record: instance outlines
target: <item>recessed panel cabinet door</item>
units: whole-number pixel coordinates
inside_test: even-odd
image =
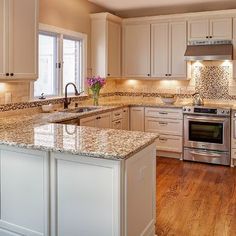
[[[108,21],[108,52],[107,65],[108,63],[107,76],[110,77],[120,77],[121,75],[121,28],[120,24]]]
[[[186,22],[177,22],[173,23],[170,23],[170,31],[169,29],[170,36],[170,56],[169,69],[171,76],[171,77],[180,78],[186,78],[187,76],[187,64],[185,60],[184,59],[184,55],[186,50],[187,44],[187,27]]]
[[[232,40],[232,18],[224,18],[220,19],[211,19],[210,22],[210,35],[213,39],[226,40]]]
[[[168,34],[169,30],[168,23],[160,23],[152,25],[152,77],[167,77],[169,64],[169,38]]]
[[[125,24],[123,34],[124,32],[123,39],[123,76],[126,77],[145,77],[150,76],[150,25],[148,24],[144,24],[142,25],[126,25]]]
[[[9,50],[9,73],[12,74],[13,73],[12,77],[15,78],[27,79],[37,78],[37,41],[38,33],[37,8],[38,0],[9,0],[9,41],[10,45]]]
[[[6,51],[5,44],[6,30],[4,22],[5,22],[4,15],[5,4],[5,0],[0,0],[0,78],[6,77],[5,76],[5,64],[6,62],[4,58],[5,56],[5,49]]]
[[[209,35],[209,23],[208,19],[200,19],[196,20],[190,20],[188,23],[188,33],[189,35],[188,40],[206,40]]]

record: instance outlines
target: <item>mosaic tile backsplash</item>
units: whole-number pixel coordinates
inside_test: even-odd
[[[232,78],[231,70],[230,66],[197,66],[193,68],[193,79],[195,79],[195,88],[196,92],[198,92],[206,99],[233,99],[234,97],[229,95],[229,87],[231,76]]]

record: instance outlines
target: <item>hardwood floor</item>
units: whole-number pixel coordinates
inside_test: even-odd
[[[217,236],[236,236],[236,168],[231,168],[227,167],[187,162],[183,162],[166,158],[158,158],[157,165],[157,230],[156,232],[158,236]]]

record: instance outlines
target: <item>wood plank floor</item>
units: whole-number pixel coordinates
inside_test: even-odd
[[[236,168],[232,168],[212,165],[178,161],[167,158],[158,158],[157,163],[157,228],[156,232],[158,236],[232,236],[236,236]]]

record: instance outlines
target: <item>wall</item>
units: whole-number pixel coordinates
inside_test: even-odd
[[[91,29],[91,23],[89,14],[92,13],[103,12],[107,10],[103,8],[91,3],[86,0],[40,0],[39,19],[40,23],[48,24],[67,29],[75,31],[84,33],[88,35],[88,68],[90,68],[90,45],[91,39],[90,41]]]

